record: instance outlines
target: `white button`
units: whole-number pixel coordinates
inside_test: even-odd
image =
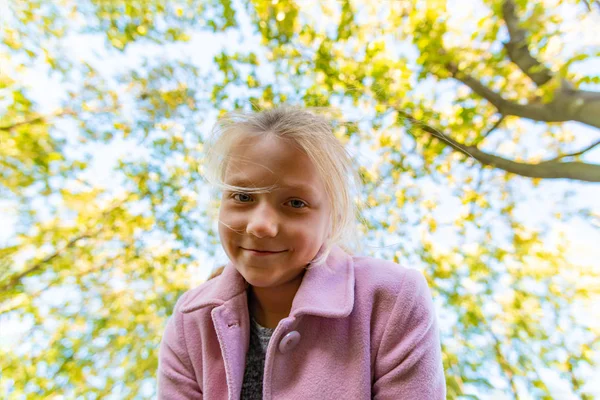
[[[291,331],[283,337],[284,338],[280,341],[279,348],[280,352],[285,354],[286,353],[292,350],[292,349],[296,347],[300,340],[301,336],[299,332],[295,331]]]

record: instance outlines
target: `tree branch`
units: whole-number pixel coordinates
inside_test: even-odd
[[[555,179],[570,179],[591,182],[600,182],[600,165],[581,162],[566,162],[546,161],[534,164],[516,162],[499,156],[483,152],[473,147],[469,147],[468,150],[474,158],[483,164],[504,170],[518,175],[532,178]]]
[[[600,9],[600,1],[596,0],[592,0],[588,1],[589,0],[584,0],[584,2],[588,10],[588,11],[592,12],[593,11],[592,6],[593,5],[595,4],[598,8],[599,11]]]
[[[499,94],[490,89],[478,80],[458,69],[456,64],[449,62],[446,67],[453,77],[466,85],[474,92],[488,101],[497,108],[500,113],[504,115],[513,115],[540,121],[553,122],[559,122],[562,120],[558,116],[548,112],[543,105],[525,105],[514,103],[505,99]]]
[[[557,161],[563,158],[569,157],[573,157],[581,155],[591,150],[595,147],[599,145],[600,145],[600,140],[598,140],[590,145],[574,153],[564,154],[547,161],[545,162],[552,162]]]
[[[20,126],[29,124],[33,124],[37,123],[42,122],[46,119],[46,117],[40,116],[33,118],[15,123],[10,125],[0,126],[0,131],[10,131]]]
[[[456,151],[473,158],[483,164],[489,166],[522,176],[533,178],[554,179],[570,179],[591,182],[600,182],[600,165],[581,162],[560,162],[554,159],[548,160],[533,164],[517,162],[489,153],[484,152],[475,146],[467,146],[458,142],[449,136],[434,128],[414,118],[409,114],[400,110],[396,110],[424,131],[446,144]],[[594,146],[588,146],[586,152]]]
[[[46,264],[62,254],[66,250],[72,247],[79,241],[86,238],[91,236],[87,233],[83,233],[70,240],[67,244],[60,249],[49,255],[44,258],[30,267],[18,274],[14,276],[7,282],[0,286],[0,292],[3,292],[12,288],[22,281],[22,279],[38,270],[45,264]]]
[[[0,315],[11,312],[23,307],[23,302],[19,303],[19,299],[24,297],[30,302],[38,298],[50,288],[65,280],[61,276],[47,283],[43,288],[42,288],[32,293],[27,293],[23,292],[19,294],[23,297],[14,296],[10,298],[8,307],[4,308],[0,308]],[[106,266],[111,264],[108,262],[103,262],[103,263],[68,276],[78,278],[89,275],[106,267]],[[114,261],[118,257],[113,257],[108,261]],[[2,304],[2,299],[0,299],[0,304]]]
[[[49,122],[48,121],[52,119],[65,116],[75,116],[76,112],[72,109],[66,109],[53,113],[53,114],[38,116],[18,122],[8,125],[0,126],[0,131],[10,131],[16,128],[24,125]],[[112,107],[108,107],[92,110],[86,111],[91,113],[98,114],[112,112],[118,110],[117,106]]]
[[[472,142],[472,146],[476,146],[484,140],[500,126],[503,121],[504,121],[505,117],[504,115],[501,115],[499,119],[495,122],[493,126],[489,129],[477,140],[473,143]]]
[[[78,242],[83,239],[95,237],[98,234],[104,229],[104,225],[94,229],[90,228],[82,233],[81,233],[70,240],[61,248],[52,253],[25,270],[17,274],[4,283],[0,285],[0,293],[9,290],[21,282],[23,278],[28,276],[42,268],[46,264],[58,257],[65,251],[74,246]],[[101,213],[100,216],[99,221],[101,221],[108,215],[127,201],[129,197],[129,195]]]
[[[505,99],[499,94],[490,89],[478,80],[463,71],[459,70],[456,64],[448,61],[446,68],[454,78],[468,86],[471,90],[491,103],[503,116],[512,115],[537,121],[548,122],[554,122],[577,121],[600,129],[600,93],[573,89],[566,81],[554,94],[553,100],[549,103],[540,103],[520,104]]]
[[[510,41],[503,43],[506,49],[509,57],[537,86],[541,86],[551,80],[553,76],[550,70],[539,61],[532,56],[528,48],[526,37],[526,31],[519,26],[519,20],[516,14],[514,1],[510,0],[505,0],[502,5],[503,16],[509,33]]]
[[[488,332],[491,336],[493,340],[493,346],[497,361],[500,367],[507,377],[508,378],[512,393],[515,400],[519,400],[519,397],[514,375],[514,372],[512,367],[504,355],[501,346],[501,342],[498,338],[493,332],[491,327],[486,320],[486,325],[488,329]]]
[[[67,115],[74,115],[73,110],[65,110],[57,113],[45,116],[39,116],[11,124],[10,125],[0,126],[0,130],[6,131],[10,131],[20,126],[31,124],[42,123],[51,118],[55,118]]]

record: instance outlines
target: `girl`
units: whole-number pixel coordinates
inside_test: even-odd
[[[230,261],[219,276],[183,294],[176,304],[160,345],[158,376],[158,399],[411,399],[436,400],[445,398],[445,383],[437,324],[430,292],[425,279],[419,272],[380,259],[353,256],[341,246],[354,236],[357,212],[352,197],[352,187],[356,182],[350,159],[326,119],[303,109],[285,107],[252,114],[230,114],[217,123],[207,159],[207,179],[222,190],[219,218],[219,234],[222,246]]]

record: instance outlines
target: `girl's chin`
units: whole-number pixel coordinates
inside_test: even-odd
[[[262,288],[276,287],[296,279],[297,276],[301,275],[301,271],[295,276],[286,276],[277,272],[272,269],[263,267],[248,267],[238,267],[238,271],[251,286]]]
[[[254,287],[261,288],[267,288],[279,286],[279,282],[277,280],[267,277],[263,277],[257,276],[250,274],[246,274],[244,277],[248,284]]]

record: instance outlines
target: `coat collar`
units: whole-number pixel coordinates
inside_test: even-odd
[[[352,258],[338,246],[334,245],[326,261],[322,264],[309,267],[306,272],[293,302],[290,316],[295,317],[305,314],[327,317],[346,317],[352,312],[354,301],[354,267]],[[222,305],[239,295],[244,294],[247,288],[247,283],[235,268],[233,264],[229,261],[220,277],[211,280],[195,289],[186,297],[181,306],[181,312],[186,313],[205,307]]]

